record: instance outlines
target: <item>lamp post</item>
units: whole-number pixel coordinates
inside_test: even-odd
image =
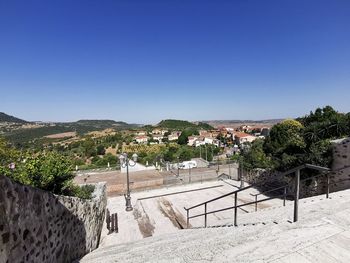
[[[127,191],[126,196],[124,193],[124,195],[126,202],[126,211],[132,211],[133,209],[133,208],[131,204],[130,190],[129,171],[129,166],[133,167],[134,166],[136,165],[136,161],[137,161],[138,156],[135,152],[132,156],[132,160],[129,159],[127,154],[126,153],[122,153],[119,157],[121,167],[126,168],[127,174]]]
[[[177,157],[177,177],[179,177],[180,173],[179,161],[179,157]]]

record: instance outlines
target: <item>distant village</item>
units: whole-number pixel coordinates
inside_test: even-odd
[[[257,139],[263,139],[270,133],[270,127],[243,125],[237,128],[225,127],[222,126],[212,130],[199,130],[198,135],[192,135],[187,137],[187,145],[189,146],[198,147],[208,145],[213,145],[218,147],[231,149],[227,153],[227,155],[232,155],[239,152],[247,143],[250,143]],[[162,144],[168,142],[176,142],[183,131],[170,131],[166,129],[155,128],[150,132],[143,130],[136,131],[134,139],[134,143],[141,144]]]

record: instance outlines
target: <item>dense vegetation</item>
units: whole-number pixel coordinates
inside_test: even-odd
[[[218,153],[220,149],[211,145],[204,146],[200,147],[193,147],[186,145],[181,145],[174,143],[170,143],[166,144],[157,145],[159,144],[151,145],[131,145],[127,147],[125,152],[132,154],[132,153],[136,153],[140,156],[138,161],[144,164],[154,164],[157,162],[169,162],[173,163],[191,160],[189,159],[197,157],[207,158],[208,161],[212,161],[214,155]]]
[[[12,132],[5,135],[6,139],[10,142],[16,145],[16,147],[20,148],[21,147],[30,147],[35,139],[39,140],[40,139],[45,136],[53,134],[67,132],[74,131],[69,127],[57,125],[58,126],[48,126],[30,129],[21,129],[13,131]]]
[[[248,169],[261,168],[278,170],[279,171],[284,171],[301,164],[306,163],[330,167],[332,160],[332,154],[330,140],[345,137],[350,135],[350,113],[345,114],[337,112],[330,105],[323,108],[319,108],[307,115],[296,120],[286,120],[273,126],[269,136],[264,140],[256,140],[247,148],[242,152],[243,162],[244,166]]]
[[[72,164],[69,158],[56,152],[52,152],[33,154],[26,152],[22,152],[18,151],[12,147],[2,138],[0,138],[0,174],[5,175],[22,184],[33,186],[56,194],[76,196],[82,198],[90,198],[94,187],[88,186],[80,187],[73,184],[73,180],[74,176],[72,172]],[[9,164],[15,163],[15,169],[10,169]]]
[[[214,129],[213,127],[206,123],[199,122],[198,124],[182,120],[178,120],[168,119],[167,120],[163,120],[159,123],[158,123],[157,127],[170,129],[175,130],[183,130],[188,128],[203,129],[209,130],[210,129]]]
[[[76,126],[80,127],[83,126],[96,129],[104,129],[111,128],[124,129],[128,129],[132,128],[137,127],[137,125],[131,124],[129,124],[125,122],[110,120],[80,120],[76,122],[65,123],[61,123],[65,125]]]

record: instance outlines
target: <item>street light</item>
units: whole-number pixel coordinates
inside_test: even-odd
[[[188,163],[189,167],[189,183],[191,183],[191,173],[192,163]]]
[[[138,156],[135,152],[132,156],[132,160],[129,159],[127,154],[126,153],[122,153],[119,157],[121,167],[126,168],[127,174],[127,192],[126,196],[124,193],[124,195],[126,202],[126,211],[132,211],[133,209],[132,205],[131,204],[130,190],[129,183],[130,185],[129,178],[129,166],[133,167],[134,166],[136,165],[136,161],[137,161]]]
[[[179,160],[179,155],[177,158],[177,177],[179,177],[180,173]]]

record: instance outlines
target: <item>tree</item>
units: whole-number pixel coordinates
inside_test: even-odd
[[[302,135],[303,125],[299,122],[295,120],[285,120],[280,123],[273,126],[271,130],[270,134],[266,139],[263,147],[264,151],[267,155],[271,157],[271,160],[275,165],[278,170],[286,170],[300,164],[303,160],[300,157],[304,154],[306,145],[304,139]]]
[[[20,153],[9,145],[5,140],[4,138],[0,137],[0,174],[7,175],[11,175],[12,173],[9,168],[9,164],[11,163],[15,163],[17,166],[17,162],[20,156]]]
[[[105,147],[103,145],[99,145],[96,147],[96,151],[97,155],[105,155]]]
[[[96,150],[94,141],[90,138],[87,138],[82,144],[82,146],[84,150],[84,155],[89,158],[89,157],[96,156]]]
[[[178,153],[179,161],[187,161],[191,159],[192,157],[193,159],[193,151],[192,151],[186,146],[184,146],[180,148]]]
[[[317,108],[314,112],[310,112],[310,114],[303,117],[299,119],[305,127],[304,132],[304,137],[307,144],[310,145],[318,141],[328,139],[338,138],[350,135],[349,114],[339,113],[329,106],[327,106],[323,108]]]
[[[243,151],[242,155],[243,157],[243,165],[247,170],[259,168],[265,169],[272,168],[273,164],[271,160],[266,154],[264,151],[263,147],[264,143],[264,140],[260,139],[256,139],[258,140],[253,141],[247,151]]]
[[[199,135],[198,130],[197,130],[193,128],[188,128],[183,131],[182,132],[178,139],[178,144],[183,145],[187,144],[188,142],[188,137],[192,135]]]
[[[25,163],[21,168],[21,173],[25,183],[38,188],[45,190],[50,191],[56,194],[64,194],[69,192],[69,187],[71,186],[74,176],[71,171],[73,170],[72,164],[70,160],[66,157],[62,155],[55,152],[51,152],[44,154],[40,154],[37,156],[27,158]]]
[[[8,145],[4,139],[0,137],[0,174],[10,177],[13,180],[17,182],[35,187],[58,194],[70,195],[85,198],[93,191],[91,187],[82,190],[80,187],[73,184],[72,164],[70,158],[56,152],[50,152],[46,153],[42,152],[35,154],[27,152],[28,153],[21,153]],[[13,161],[16,165],[15,169],[10,170],[8,166]]]

